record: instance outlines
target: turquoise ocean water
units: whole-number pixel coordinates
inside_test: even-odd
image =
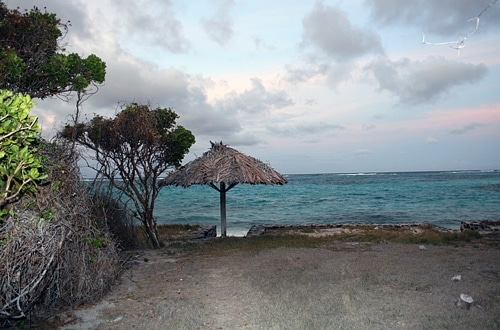
[[[281,186],[251,185],[238,185],[227,193],[227,235],[243,236],[253,224],[356,223],[392,223],[425,222],[448,228],[458,229],[462,220],[500,220],[500,171],[458,171],[456,172],[411,172],[332,174],[287,175],[288,184]],[[219,193],[211,187],[195,185],[188,188],[167,186],[162,189],[155,208],[155,213],[158,223],[182,223],[214,225],[220,230]]]

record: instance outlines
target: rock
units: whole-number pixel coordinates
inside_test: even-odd
[[[463,231],[468,230],[481,232],[479,233],[483,234],[500,233],[500,220],[482,220],[480,221],[462,221],[461,223],[460,230]]]
[[[466,294],[462,294],[464,293],[460,294],[460,298],[456,301],[456,306],[463,309],[467,309],[468,310],[472,304],[474,302],[472,297]]]
[[[264,234],[266,230],[266,227],[263,225],[253,225],[249,230],[246,235],[246,237],[252,237],[259,236]]]
[[[198,239],[204,239],[208,238],[217,237],[217,233],[216,226],[214,225],[212,226],[200,226],[196,229],[190,232],[189,235],[189,239],[195,240]]]
[[[451,279],[451,280],[456,282],[461,281],[462,277],[461,279],[461,275],[454,275]]]

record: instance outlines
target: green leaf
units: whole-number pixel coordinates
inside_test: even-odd
[[[1,208],[11,200],[13,195],[29,193],[35,191],[38,183],[41,179],[46,177],[46,175],[41,175],[41,168],[42,156],[37,151],[36,145],[38,138],[39,127],[36,116],[30,116],[30,109],[35,103],[31,101],[31,97],[20,94],[15,95],[11,92],[0,89],[0,118],[7,118],[0,123],[1,134],[0,137],[0,175],[2,178],[2,183],[0,186],[0,194],[3,198]]]

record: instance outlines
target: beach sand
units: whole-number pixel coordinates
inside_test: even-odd
[[[500,327],[500,251],[497,235],[484,240],[447,246],[332,240],[314,248],[278,247],[255,252],[242,249],[232,249],[214,254],[175,251],[170,248],[132,251],[131,263],[115,287],[98,303],[56,316],[58,321],[65,324],[60,329],[386,329],[492,329]],[[469,305],[460,300],[461,295],[472,296],[473,302]],[[237,238],[248,241],[253,238]]]

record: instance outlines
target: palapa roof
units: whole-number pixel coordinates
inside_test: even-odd
[[[281,185],[287,183],[287,179],[268,165],[254,157],[248,156],[224,144],[211,142],[211,149],[198,158],[181,167],[172,173],[160,182],[160,185],[173,185],[187,187],[196,184],[224,183],[229,185],[233,185],[242,183],[255,184],[277,184]]]

